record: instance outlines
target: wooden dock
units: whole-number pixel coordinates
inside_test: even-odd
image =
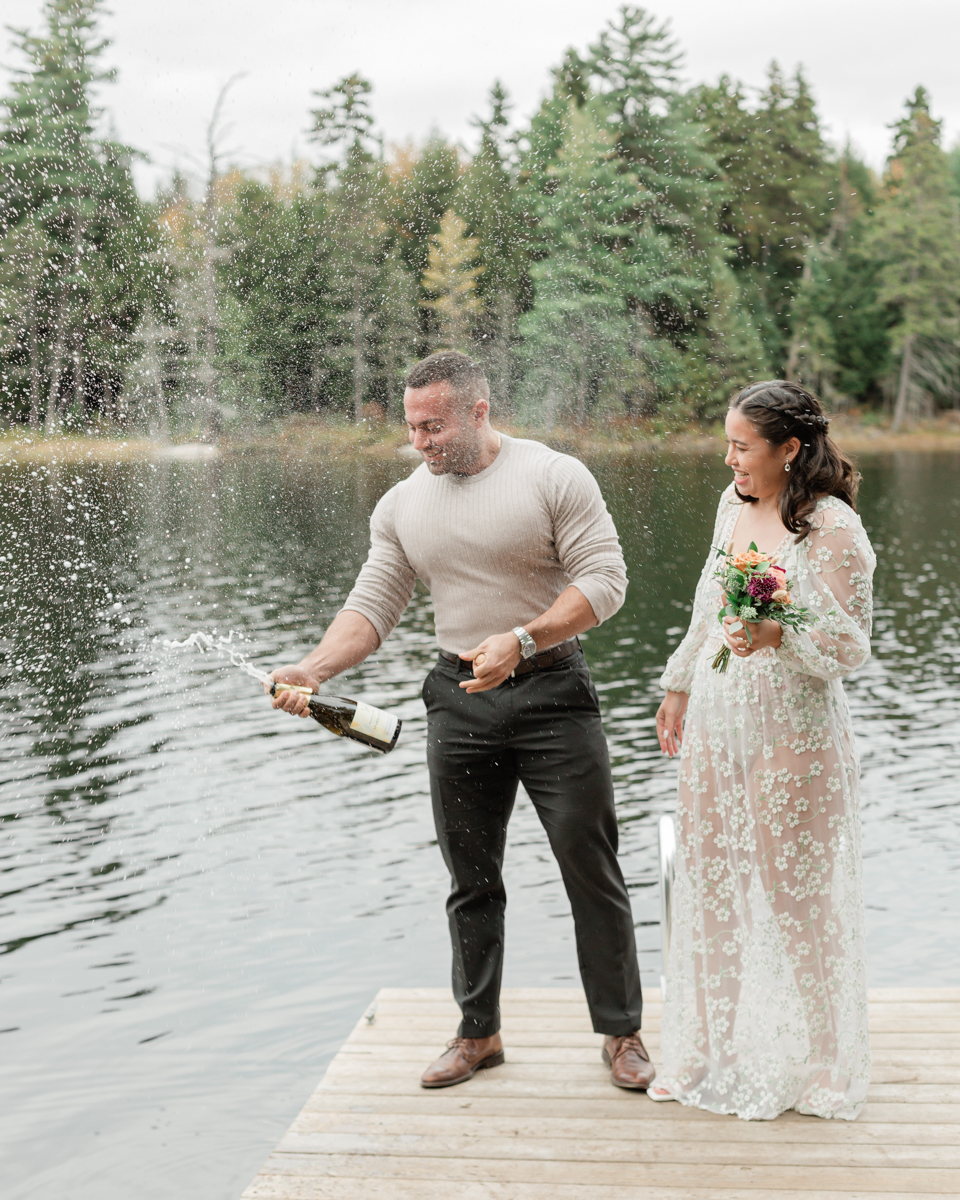
[[[502,1000],[506,1064],[451,1089],[421,1090],[418,1076],[456,1030],[458,1012],[448,991],[437,989],[383,989],[371,1024],[362,1018],[297,1119],[243,1196],[247,1200],[811,1200],[913,1200],[917,1197],[960,1198],[960,988],[874,990],[869,997],[874,1077],[865,1111],[857,1122],[827,1121],[790,1112],[771,1122],[747,1122],[649,1099],[611,1086],[580,989],[505,989]],[[649,990],[644,1015],[644,1038],[654,1060],[658,1059],[660,994]]]

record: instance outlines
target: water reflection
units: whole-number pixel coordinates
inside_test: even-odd
[[[299,463],[264,457],[209,462],[5,468],[0,516],[2,603],[0,809],[5,835],[0,854],[0,1016],[7,1196],[234,1197],[250,1177],[378,986],[446,982],[445,881],[426,802],[420,684],[433,655],[430,599],[420,594],[382,652],[349,676],[342,690],[398,712],[405,722],[401,746],[384,759],[271,711],[252,682],[213,659],[164,654],[161,643],[198,629],[237,630],[266,666],[298,658],[340,605],[366,552],[366,518],[380,493],[411,468],[399,462]],[[867,460],[862,509],[880,555],[875,658],[849,685],[863,756],[871,980],[876,984],[960,982],[952,941],[958,906],[955,781],[960,763],[960,653],[958,649],[960,484],[956,457],[904,453]],[[618,790],[625,871],[632,891],[645,981],[659,976],[655,847],[655,818],[673,804],[674,768],[658,754],[652,725],[661,664],[684,630],[725,470],[717,460],[650,458],[593,463],[621,531],[632,581],[626,607],[586,642],[605,707]],[[577,977],[571,927],[557,871],[529,805],[519,805],[508,850],[508,984],[570,982]]]

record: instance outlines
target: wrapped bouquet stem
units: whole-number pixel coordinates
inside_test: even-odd
[[[793,604],[791,594],[792,583],[787,578],[785,570],[773,562],[773,556],[759,551],[752,541],[747,551],[734,556],[722,548],[715,551],[722,561],[714,575],[723,589],[724,605],[717,615],[721,624],[727,615],[741,621],[748,642],[752,644],[750,624],[772,619],[782,626],[800,630],[810,625],[814,619],[809,610]],[[725,644],[712,661],[712,668],[722,673],[726,670],[731,653],[731,647]]]

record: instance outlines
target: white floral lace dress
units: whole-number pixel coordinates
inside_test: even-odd
[[[793,582],[793,599],[816,614],[816,623],[802,634],[785,629],[780,649],[765,648],[744,659],[731,656],[726,674],[715,673],[710,662],[722,645],[719,588],[712,576],[719,561],[711,551],[699,582],[689,631],[668,662],[661,687],[690,694],[679,771],[676,873],[661,1041],[664,1066],[656,1082],[685,1104],[749,1119],[772,1119],[785,1110],[854,1120],[864,1104],[870,1073],[862,892],[858,761],[841,677],[861,666],[870,655],[872,577],[876,559],[859,518],[847,504],[829,497],[818,503],[811,534],[798,544],[790,534],[775,552]],[[713,546],[730,546],[741,504],[730,485],[719,503]]]

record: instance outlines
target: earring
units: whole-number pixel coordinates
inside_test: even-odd
[[[790,471],[790,465],[789,461],[787,461],[784,466],[785,473]]]

